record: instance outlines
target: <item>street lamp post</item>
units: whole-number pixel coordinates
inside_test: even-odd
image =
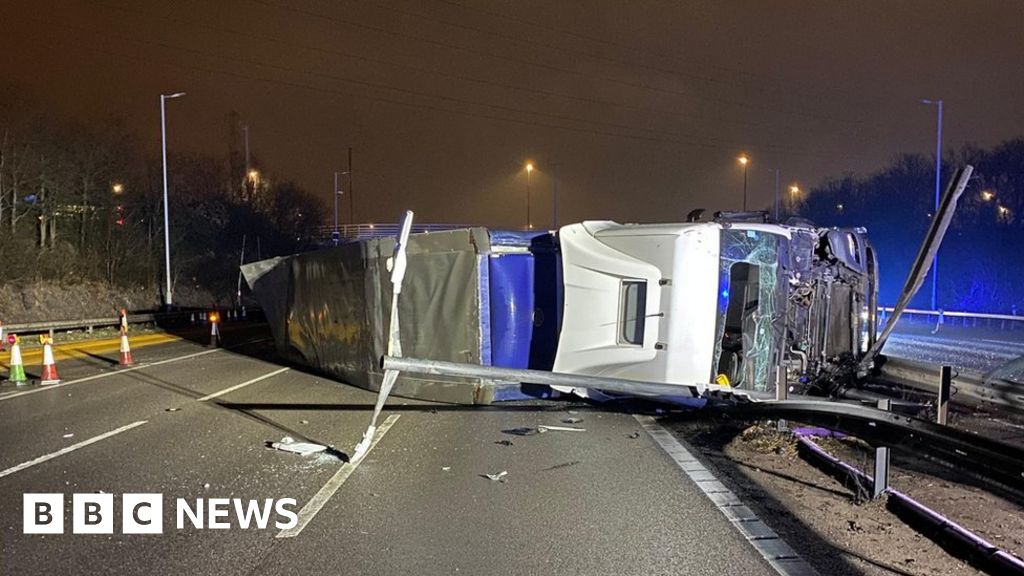
[[[796,184],[789,186],[790,198],[790,215],[795,217],[796,197],[800,193],[800,189]]]
[[[339,176],[347,175],[351,171],[342,171],[344,172],[334,171],[334,228],[332,238],[335,245],[340,241],[339,223],[339,199],[343,194],[343,190],[339,188]]]
[[[170,255],[169,228],[168,195],[167,158],[166,133],[166,123],[165,104],[166,100],[177,98],[184,96],[185,92],[179,92],[168,95],[160,94],[161,120],[162,146],[163,176],[163,198],[165,249],[165,277],[166,281],[165,292],[165,308],[170,309],[173,303],[172,294]]]
[[[527,211],[526,216],[527,228],[528,230],[532,229],[531,214],[531,179],[534,168],[533,163],[526,163],[527,177]]]
[[[747,167],[750,161],[749,157],[744,154],[739,157],[738,160],[743,167],[743,200],[742,207],[743,211],[747,211]]]
[[[943,118],[943,100],[936,100],[922,99],[921,102],[928,105],[937,105],[937,111],[936,161],[934,199],[934,217],[938,216],[940,197],[941,173],[942,136]],[[931,310],[936,310],[937,306],[938,250],[933,257],[932,270]]]
[[[552,230],[558,230],[557,218],[558,202],[558,183],[559,185],[557,174],[555,170],[556,165],[553,164],[551,168],[552,186]]]

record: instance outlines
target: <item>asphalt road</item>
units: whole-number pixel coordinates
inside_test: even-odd
[[[467,408],[393,399],[384,411],[392,425],[358,466],[343,463],[365,429],[376,395],[277,364],[266,334],[240,324],[225,330],[225,349],[203,348],[204,335],[134,349],[138,369],[119,371],[113,365],[118,352],[91,350],[57,364],[65,385],[54,388],[0,386],[0,574],[187,574],[191,575],[266,574],[772,574],[773,570],[631,415],[598,410],[581,404],[542,402],[509,404],[490,408]],[[230,511],[231,529],[176,528],[175,499],[195,503],[198,498],[296,499],[295,513],[315,500],[323,504],[315,515],[299,513],[303,528],[281,531],[272,524],[289,519],[272,514],[268,529],[241,529]],[[156,493],[163,494],[163,535],[121,534],[121,494]],[[72,493],[115,494],[114,534],[72,534]],[[61,493],[65,500],[64,535],[22,534],[24,493]],[[266,447],[285,436],[336,447],[337,455],[298,456]],[[545,424],[560,425],[566,417],[582,418],[584,431],[517,436],[503,431]],[[507,471],[502,482],[481,476]]]

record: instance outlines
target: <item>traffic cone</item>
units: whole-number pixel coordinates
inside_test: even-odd
[[[20,340],[17,336],[12,334],[11,337],[11,348],[10,365],[8,381],[20,385],[25,384],[27,381],[20,349]]]
[[[40,336],[43,346],[43,364],[40,385],[48,385],[57,384],[60,382],[55,363],[52,348],[52,339],[47,336]]]
[[[120,344],[120,359],[119,366],[130,366],[134,364],[132,357],[127,332],[122,332]]]
[[[211,325],[210,340],[210,347],[218,347],[220,343],[219,324],[219,315],[215,312],[211,312],[208,317]]]

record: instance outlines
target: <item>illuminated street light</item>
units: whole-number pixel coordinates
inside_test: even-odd
[[[999,205],[998,209],[1000,216],[1006,217],[1009,215],[1010,211],[1006,206]]]
[[[742,207],[743,211],[747,211],[747,167],[750,161],[749,157],[745,154],[741,154],[738,158],[739,163],[743,166],[743,202]]]
[[[258,181],[259,177],[259,171],[255,169],[252,169],[248,171],[248,176],[250,180],[254,182]]]
[[[844,209],[844,205],[841,203],[840,203],[836,205],[837,211],[842,212]]]
[[[185,92],[179,92],[168,95],[160,94],[161,120],[162,148],[163,172],[163,200],[165,244],[165,275],[166,279],[165,298],[165,307],[169,309],[172,305],[172,296],[169,235],[168,190],[167,166],[165,104],[166,100],[185,96]]]
[[[526,217],[527,225],[527,229],[532,229],[531,214],[531,178],[534,167],[533,162],[528,162],[525,167],[527,172],[527,219]]]
[[[981,196],[982,200],[987,202],[993,200],[995,197],[995,193],[989,190],[985,190],[981,192]]]
[[[124,189],[124,186],[120,183],[115,183],[112,187],[112,192],[115,194],[119,194],[123,193]]]
[[[796,198],[800,192],[800,188],[795,184],[789,185],[790,203],[790,210],[792,215],[796,215]]]

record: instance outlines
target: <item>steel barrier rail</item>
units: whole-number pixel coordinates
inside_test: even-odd
[[[1011,492],[1019,495],[1024,485],[1024,449],[969,432],[927,421],[869,407],[833,401],[813,400],[788,400],[723,404],[716,407],[723,412],[737,416],[784,419],[820,426],[850,434],[871,443],[876,443],[913,454],[927,456],[995,482]]]
[[[953,379],[954,394],[951,399],[958,403],[978,405],[988,404],[1017,411],[1024,411],[1024,385],[996,378],[986,380],[982,374],[962,370]],[[939,390],[939,366],[898,358],[888,357],[880,369],[880,375],[883,380],[905,385],[905,386],[937,395]]]
[[[389,236],[394,237],[399,231],[400,227],[398,223],[365,223],[359,224],[338,225],[339,240],[356,240],[374,237]],[[428,233],[470,228],[472,226],[463,224],[429,223],[425,224],[413,224],[411,233]],[[317,227],[316,239],[323,241],[330,241],[335,230],[333,226],[328,225]]]
[[[998,322],[998,328],[1003,330],[1007,329],[1014,330],[1024,327],[1024,316],[1008,314],[976,313],[971,312],[918,309],[905,309],[901,318],[913,323],[915,316],[927,318],[931,317],[933,322],[944,323],[946,318],[953,320],[960,319],[959,326],[975,328],[979,326],[979,321],[984,321],[984,327],[994,327],[994,322]],[[880,307],[879,312],[879,324],[882,325],[884,321],[893,310],[893,307]],[[956,321],[951,321],[949,325],[957,325]]]
[[[4,333],[33,334],[63,330],[86,330],[90,332],[95,328],[121,325],[120,316],[112,316],[98,318],[65,320],[11,324],[3,324]],[[198,309],[182,310],[173,312],[130,314],[127,317],[129,324],[155,323],[155,322],[188,318],[192,314],[214,309],[200,308]],[[246,308],[247,313],[258,313],[262,310],[257,307]],[[229,308],[217,308],[222,311]]]

